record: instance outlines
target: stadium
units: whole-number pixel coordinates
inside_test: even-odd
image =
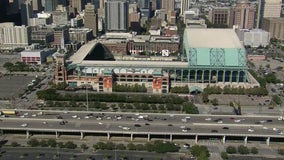
[[[225,86],[251,88],[259,85],[255,79],[249,74],[247,64],[246,52],[233,29],[217,29],[192,28],[184,30],[183,45],[183,52],[179,58],[175,57],[152,56],[148,57],[137,57],[129,55],[113,55],[110,50],[98,41],[92,41],[81,47],[67,62],[63,56],[59,56],[57,59],[55,77],[55,83],[63,82],[67,83],[69,87],[88,87],[99,92],[112,92],[113,83],[132,85],[136,84],[145,86],[148,93],[166,93],[170,92],[171,87],[180,86],[185,86],[189,88],[190,92],[202,91],[207,85],[224,87]]]

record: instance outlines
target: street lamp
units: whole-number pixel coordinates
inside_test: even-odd
[[[86,103],[87,111],[89,111],[88,96],[88,91],[86,86]]]

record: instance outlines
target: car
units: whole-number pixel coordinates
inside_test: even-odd
[[[284,120],[284,117],[283,116],[279,116],[281,117],[278,117],[279,122],[280,121]]]
[[[65,123],[66,122],[62,121],[58,124],[63,125],[65,125]]]
[[[265,127],[262,127],[262,129],[266,129],[265,130],[269,128]]]
[[[221,124],[224,122],[221,120],[216,123]]]
[[[57,115],[57,119],[63,119],[63,118],[60,114],[58,117]]]
[[[273,120],[269,119],[267,120],[265,121],[267,122],[273,122]]]
[[[130,130],[130,128],[128,127],[122,127],[123,130]]]
[[[99,125],[103,125],[103,123],[102,122],[98,122]]]
[[[47,124],[46,120],[45,122],[44,120],[43,124]]]
[[[151,125],[149,123],[145,123],[145,125]]]
[[[186,143],[182,146],[187,149],[188,147],[189,149],[190,145]]]
[[[209,117],[204,119],[207,121],[209,121],[213,120]]]
[[[37,115],[36,114],[32,114],[32,117],[36,117]]]
[[[184,118],[180,120],[183,122],[187,122],[187,119]]]
[[[186,127],[184,126],[180,126],[181,129],[184,129]]]
[[[186,116],[185,119],[190,120],[191,117],[190,116]]]
[[[168,124],[168,126],[174,126],[172,124]]]
[[[218,107],[217,106],[213,106],[214,111],[215,110],[218,110]]]
[[[218,130],[211,130],[212,133],[218,133]]]
[[[141,125],[139,124],[134,124],[135,127],[141,127]]]
[[[27,123],[25,123],[20,126],[24,127],[27,127]]]
[[[182,132],[188,132],[188,130],[186,129],[182,129]]]
[[[215,120],[214,121],[214,122],[223,121],[221,120],[223,119],[219,118]]]
[[[77,118],[78,116],[77,115],[73,115],[72,118]]]
[[[225,129],[228,130],[230,128],[228,127],[224,127],[221,129]]]
[[[254,129],[250,128],[247,130],[250,132],[254,132]]]
[[[274,131],[280,131],[278,130],[280,129],[276,128],[271,129]]]

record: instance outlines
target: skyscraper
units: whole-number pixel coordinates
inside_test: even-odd
[[[97,14],[95,13],[95,9],[94,5],[90,4],[92,3],[87,3],[87,5],[85,5],[85,11],[84,20],[84,24],[85,28],[88,28],[93,30],[92,35],[93,33],[93,37],[96,37],[97,35]]]
[[[181,0],[180,13],[181,16],[183,16],[184,12],[188,10],[190,6],[190,2],[191,4],[192,0]]]
[[[279,18],[281,14],[281,10],[282,0],[258,0],[258,7],[257,28],[260,28],[262,26],[262,22],[264,18]]]
[[[29,26],[29,21],[31,17],[32,19],[32,9],[30,1],[26,1],[22,3],[21,6],[21,17],[22,25]]]
[[[74,12],[81,12],[82,10],[82,0],[70,0],[70,8],[74,9]]]
[[[254,28],[255,16],[256,10],[255,6],[251,5],[249,1],[247,0],[240,0],[236,5],[236,6],[232,8],[231,15],[231,19],[230,26],[231,28],[234,24],[235,25],[239,26],[239,28],[244,29],[250,29]]]
[[[56,10],[57,2],[57,0],[45,0],[45,6],[44,4],[45,8],[45,12],[51,12]]]
[[[43,1],[39,0],[32,0],[32,10],[37,13],[37,12],[41,12],[43,9],[42,3],[41,2]]]
[[[106,30],[109,31],[127,31],[128,29],[128,2],[118,1],[107,1],[105,4],[105,12]]]

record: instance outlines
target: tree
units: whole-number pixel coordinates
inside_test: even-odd
[[[272,97],[272,101],[276,103],[278,105],[282,104],[282,102],[281,98],[277,95],[273,95]]]
[[[64,147],[69,149],[73,149],[77,148],[77,145],[70,141],[69,141],[65,143]]]
[[[59,148],[64,148],[65,146],[63,142],[58,142],[57,145]]]
[[[136,150],[136,146],[132,143],[130,143],[127,145],[127,149],[130,150]]]
[[[31,138],[31,139],[27,141],[27,144],[32,147],[40,146],[38,145],[40,144],[38,140],[34,138]]]
[[[252,147],[251,149],[251,153],[254,154],[258,154],[258,149],[256,147]]]
[[[51,139],[51,138],[47,140],[47,142],[48,146],[53,148],[56,147],[57,143],[55,139]]]
[[[205,154],[207,158],[208,157],[210,156],[208,148],[205,146],[193,145],[195,146],[192,146],[190,150],[191,154],[195,157],[199,157],[199,156],[203,158],[204,158],[204,156]]]
[[[226,152],[229,154],[235,154],[237,152],[236,147],[232,146],[228,146],[226,149]]]
[[[3,64],[3,67],[10,72],[12,71],[14,64],[10,62],[7,62]]]
[[[229,158],[227,153],[225,152],[221,152],[221,156],[223,160],[228,160]]]
[[[198,114],[199,113],[198,109],[194,104],[190,102],[187,102],[183,104],[183,110],[188,114]]]
[[[46,140],[41,140],[40,142],[40,146],[43,147],[47,147],[48,145]]]
[[[241,144],[238,148],[238,152],[241,154],[249,154],[249,150],[246,146],[242,145]]]
[[[125,150],[126,148],[124,144],[117,144],[116,147],[116,149],[121,150]]]
[[[21,145],[16,142],[12,142],[11,145],[13,147],[17,147]]]
[[[283,155],[284,155],[284,149],[279,149],[278,152],[278,154]]]
[[[84,143],[80,145],[80,147],[83,151],[88,149],[88,146]]]
[[[214,106],[218,105],[218,99],[214,98],[215,99],[211,100],[212,105]]]

